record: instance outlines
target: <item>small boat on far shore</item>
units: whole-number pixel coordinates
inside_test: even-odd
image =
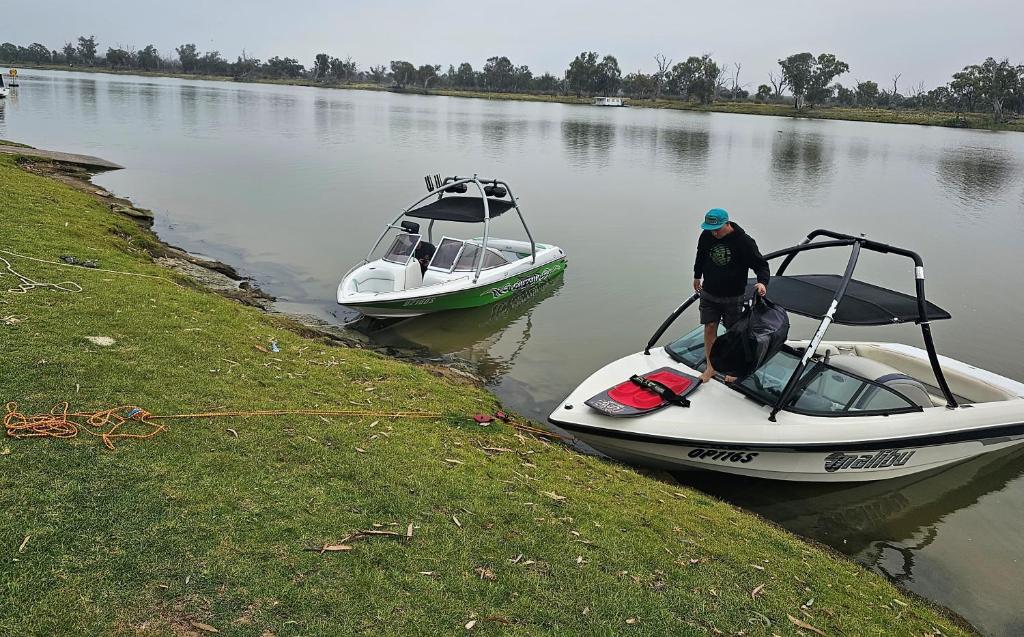
[[[619,97],[598,96],[594,98],[593,105],[607,107],[625,107],[626,105],[623,98]]]

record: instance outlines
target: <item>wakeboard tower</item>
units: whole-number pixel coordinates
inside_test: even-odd
[[[383,231],[364,259],[345,274],[337,289],[337,303],[375,318],[410,317],[441,311],[477,307],[504,300],[560,275],[566,267],[566,253],[559,247],[534,241],[518,203],[508,183],[497,178],[425,176],[428,193],[403,210]],[[490,221],[511,210],[517,213],[527,240],[500,239],[490,236]],[[442,234],[435,245],[435,226],[437,222],[483,225],[483,237],[462,239]],[[391,232],[396,233],[388,249],[375,259],[374,254]],[[421,222],[427,222],[426,233],[421,232]]]
[[[826,482],[865,481],[892,478],[931,470],[1024,442],[1024,384],[936,353],[930,322],[951,318],[949,313],[925,299],[923,261],[916,252],[867,239],[826,230],[813,230],[802,243],[765,255],[766,260],[782,260],[768,287],[772,301],[787,311],[820,321],[810,340],[787,340],[749,375],[727,384],[720,374],[697,390],[687,387],[672,388],[664,374],[692,379],[704,369],[703,328],[699,327],[662,347],[655,347],[665,332],[700,296],[690,296],[663,322],[642,351],[610,363],[587,378],[551,414],[548,420],[610,457],[633,463],[671,469],[696,468],[771,479]],[[893,255],[912,260],[915,288],[913,296],[852,278],[862,251]],[[873,326],[909,323],[920,325],[925,349],[894,343],[866,341],[824,341],[831,324]],[[844,248],[850,251],[844,274],[786,274],[797,255],[815,250]],[[656,380],[687,402],[676,402],[661,388],[639,386],[634,377]],[[636,410],[609,408],[608,399]]]

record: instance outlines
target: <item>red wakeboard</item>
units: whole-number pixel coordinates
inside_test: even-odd
[[[664,367],[643,375],[634,377],[598,394],[587,400],[585,404],[606,415],[614,417],[633,417],[651,413],[672,404],[683,406],[689,406],[688,396],[701,385],[699,378],[668,367]]]

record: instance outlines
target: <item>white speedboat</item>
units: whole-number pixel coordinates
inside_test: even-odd
[[[9,93],[9,89],[5,86],[2,73],[0,73],[0,98],[6,98]]]
[[[437,175],[426,177],[428,195],[416,201],[388,224],[363,261],[348,271],[338,287],[337,302],[373,318],[410,317],[439,311],[477,307],[504,300],[561,274],[566,266],[565,254],[560,247],[534,242],[511,188],[502,180],[471,177],[448,177],[443,180]],[[489,236],[491,220],[511,210],[516,210],[528,240],[499,239]],[[483,224],[483,237],[462,239],[444,235],[434,244],[434,226],[437,221],[446,222]],[[391,231],[398,232],[390,246],[378,259],[372,257]],[[418,222],[410,219],[429,220],[425,238]],[[472,188],[473,194],[464,196]]]
[[[663,347],[653,347],[673,322],[699,298],[695,293],[674,311],[651,338],[645,350],[609,364],[581,383],[551,414],[549,420],[605,454],[623,461],[671,469],[698,468],[770,479],[829,482],[864,481],[892,478],[929,470],[1024,442],[1024,384],[937,354],[929,322],[951,316],[925,299],[923,262],[917,253],[863,238],[817,229],[803,243],[764,256],[770,260],[783,259],[768,288],[771,299],[787,311],[821,320],[811,340],[792,340],[755,372],[731,384],[718,377],[701,386],[695,377],[705,368],[701,327]],[[853,279],[859,255],[864,250],[910,258],[914,263],[916,297]],[[823,340],[830,324],[876,326],[913,321],[921,326],[925,349],[895,343]],[[785,275],[786,269],[798,254],[812,250],[844,247],[851,250],[845,274]],[[645,383],[645,376],[662,383]]]

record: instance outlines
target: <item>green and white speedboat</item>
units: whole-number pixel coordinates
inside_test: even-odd
[[[510,187],[504,181],[476,177],[435,177],[426,176],[428,194],[403,210],[383,231],[363,261],[347,272],[338,287],[337,300],[339,304],[375,318],[410,317],[441,311],[477,307],[504,300],[561,274],[566,267],[565,252],[557,246],[535,243]],[[528,240],[511,240],[489,237],[490,220],[515,209]],[[439,221],[462,223],[483,223],[483,237],[462,239],[442,235],[434,245],[434,225]],[[372,258],[392,230],[398,233],[380,258]],[[411,219],[429,220],[425,238],[420,229],[420,223]]]

